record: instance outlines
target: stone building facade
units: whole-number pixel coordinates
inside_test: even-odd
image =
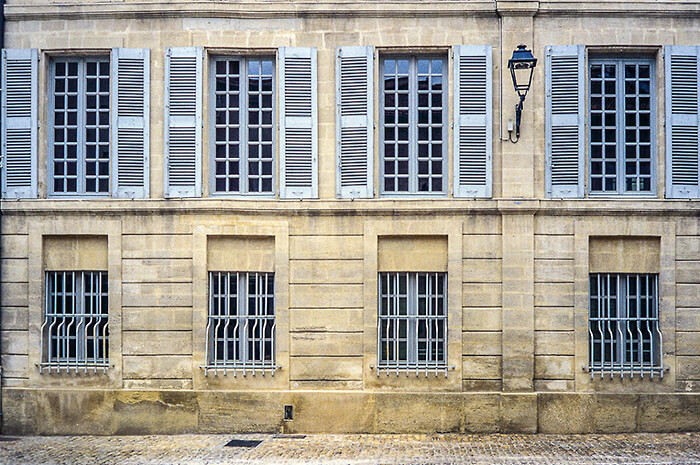
[[[78,434],[280,431],[309,432],[592,432],[700,430],[700,199],[698,173],[698,57],[700,53],[700,2],[516,0],[138,2],[7,0],[2,109],[3,176],[1,289],[2,429],[13,433]],[[525,103],[520,141],[507,141],[516,98],[506,61],[521,42],[539,59]]]

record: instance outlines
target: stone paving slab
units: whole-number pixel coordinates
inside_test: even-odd
[[[65,464],[175,465],[252,464],[367,464],[470,464],[477,465],[496,464],[509,465],[550,464],[575,465],[611,464],[700,465],[700,432],[673,434],[559,435],[469,435],[446,434],[424,435],[308,435],[304,436],[236,435],[117,436],[37,436],[15,437],[0,436],[0,464],[24,465]],[[224,447],[231,439],[262,440],[257,447]]]

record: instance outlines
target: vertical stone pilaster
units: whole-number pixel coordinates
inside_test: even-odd
[[[497,11],[501,17],[502,38],[501,43],[501,83],[502,87],[501,138],[508,138],[508,120],[515,122],[515,107],[519,99],[513,88],[508,62],[518,44],[525,44],[532,48],[534,41],[534,15],[537,11],[539,2],[527,1],[498,1],[497,3]],[[535,137],[533,100],[530,95],[525,103],[521,119],[520,140],[515,144],[505,140],[501,140],[502,156],[502,198],[534,198],[535,165],[534,160]]]
[[[502,201],[499,206],[502,214],[502,239],[503,254],[502,271],[503,275],[502,292],[502,371],[503,391],[508,392],[533,391],[534,385],[534,209],[523,208],[520,201],[517,210],[508,208],[516,202]]]

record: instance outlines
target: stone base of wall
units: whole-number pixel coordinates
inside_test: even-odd
[[[296,391],[254,392],[92,390],[45,390],[21,388],[4,388],[2,398],[3,432],[7,434],[145,434],[279,432],[296,433],[358,433],[505,432],[531,433],[658,432],[700,431],[700,393],[675,394],[515,393],[413,393]],[[294,421],[283,421],[284,405],[294,405]]]

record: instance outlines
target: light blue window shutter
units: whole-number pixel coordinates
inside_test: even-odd
[[[666,197],[671,198],[700,198],[699,142],[700,118],[699,110],[700,106],[699,99],[700,47],[690,46],[665,46],[666,122]]]
[[[373,198],[373,161],[374,157],[373,140],[373,77],[373,46],[352,46],[337,48],[336,73],[336,111],[337,195],[341,198]]]
[[[165,150],[166,156],[165,179],[165,196],[169,198],[184,197],[200,197],[202,192],[201,170],[202,134],[202,92],[203,70],[203,49],[199,47],[184,47],[166,49],[165,78]]]
[[[545,117],[546,185],[547,198],[569,198],[584,197],[584,142],[585,113],[584,100],[584,47],[579,45],[546,46],[545,67],[546,92],[545,97],[546,112]]]
[[[112,102],[111,121],[112,187],[114,198],[147,198],[149,194],[149,142],[150,88],[150,49],[139,49],[116,48],[112,50],[111,68],[111,98]]]
[[[454,49],[454,71],[455,75],[454,102],[454,197],[492,197],[492,46],[456,45]]]
[[[280,149],[281,155],[280,198],[318,198],[318,167],[317,52],[316,48],[296,47],[283,47],[279,49],[280,65]]]
[[[2,198],[37,198],[38,112],[38,49],[4,49],[2,53],[2,99],[1,103],[2,147]]]

